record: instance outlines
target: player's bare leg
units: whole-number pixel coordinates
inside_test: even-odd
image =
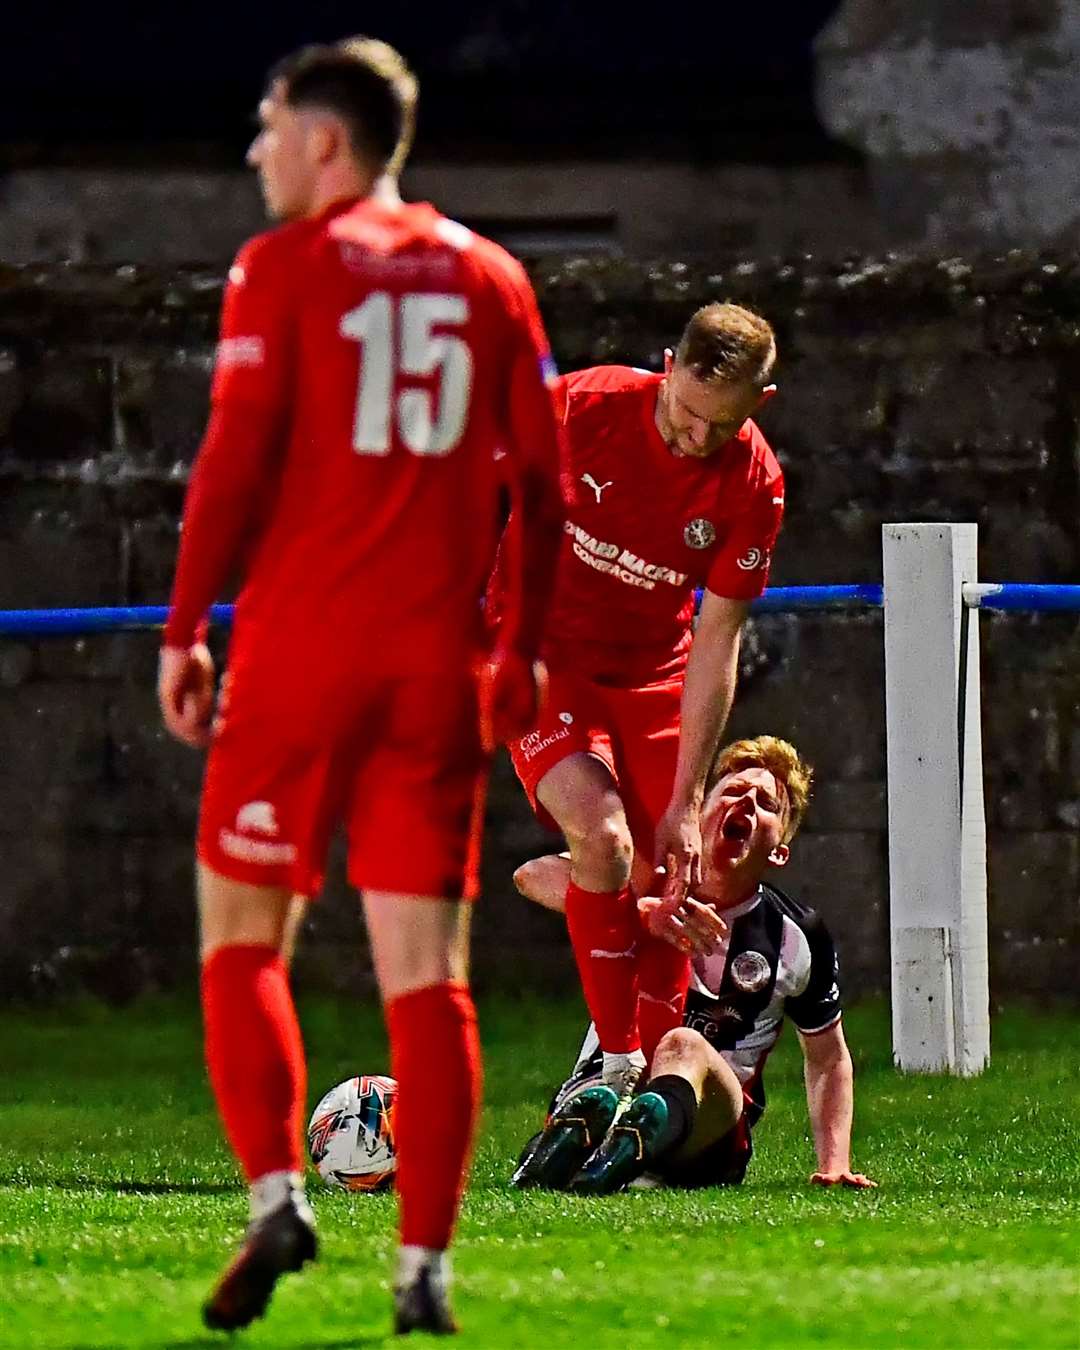
[[[639,927],[630,882],[634,848],[622,801],[610,772],[595,756],[580,752],[569,755],[547,771],[537,787],[537,799],[561,828],[570,851],[570,875],[564,901],[567,925],[585,996],[604,1054],[604,1079],[622,1103],[628,1100],[644,1066],[637,1023],[637,946]]]
[[[513,883],[520,894],[527,899],[557,913],[564,914],[566,893],[570,878],[570,853],[545,855],[528,861],[517,868],[513,875]]]
[[[572,1181],[569,1189],[585,1194],[608,1194],[621,1189],[637,1176],[662,1162],[688,1163],[727,1134],[738,1121],[743,1108],[743,1092],[736,1075],[720,1054],[696,1030],[680,1027],[669,1031],[662,1039],[654,1057],[650,1080]]]
[[[290,899],[280,948],[283,960],[287,969],[291,969],[303,924],[307,916],[309,897],[295,893]]]
[[[399,1334],[421,1329],[446,1335],[458,1330],[449,1305],[450,1266],[447,1252],[456,1220],[472,1145],[481,1086],[480,1056],[474,1009],[468,987],[469,903],[385,892],[366,891],[364,905],[375,968],[390,1030],[393,1074],[398,1083],[395,1124],[401,1238],[394,1281],[395,1329]]]
[[[316,1255],[314,1220],[304,1192],[301,1133],[306,1081],[302,1044],[281,952],[291,897],[286,889],[256,886],[228,879],[200,864],[198,878],[202,965],[202,990],[208,1070],[226,1131],[250,1186],[250,1222],[244,1242],[213,1291],[202,1313],[211,1329],[234,1330],[263,1315],[279,1276],[299,1269]]]
[[[522,896],[557,913],[565,913],[566,892],[571,873],[570,853],[544,855],[528,861],[517,868],[512,876],[515,887]],[[646,895],[654,874],[653,865],[639,854],[635,854],[630,881],[636,895]]]

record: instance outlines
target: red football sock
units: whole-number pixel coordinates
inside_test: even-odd
[[[392,1056],[392,1073],[398,1084],[394,1113],[394,1135],[397,1158],[396,1187],[399,1195],[401,1243],[443,1250],[449,1245],[466,1179],[482,1087],[482,1069],[475,1009],[468,986],[450,982],[409,992],[389,1002],[386,1009]]]
[[[587,1005],[595,1025],[601,1048],[609,1053],[623,1053],[638,1049],[640,1044],[637,1021],[638,997],[637,966],[637,944],[639,933],[636,905],[628,887],[616,892],[589,892],[570,881],[567,888],[565,911],[568,929]]]
[[[691,967],[690,957],[666,941],[643,931],[640,936],[638,970],[639,992],[638,1012],[642,1050],[650,1064],[658,1044],[666,1032],[682,1024]]]
[[[231,945],[217,948],[202,966],[201,994],[204,1017],[206,1063],[227,1136],[249,1182],[273,1171],[302,1171],[304,1166],[301,1140],[306,1090],[306,1069],[303,1046],[285,965],[276,947],[261,945]]]

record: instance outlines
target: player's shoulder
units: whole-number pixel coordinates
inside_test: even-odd
[[[774,883],[761,882],[761,889],[764,902],[801,930],[808,939],[823,934],[828,936],[828,929],[818,911],[797,901]]]
[[[476,266],[495,277],[519,284],[530,284],[525,266],[506,249],[495,241],[443,216],[439,229],[463,250],[467,249]]]
[[[242,286],[253,280],[289,272],[298,255],[307,248],[320,229],[320,222],[312,220],[301,220],[283,223],[250,237],[240,248],[229,271],[229,281],[234,286]]]
[[[560,377],[560,391],[565,402],[567,418],[590,420],[594,415],[606,424],[615,424],[621,415],[637,420],[642,402],[655,397],[655,389],[662,377],[652,372],[624,365],[603,365],[570,372]]]
[[[662,377],[654,372],[640,368],[621,365],[601,365],[571,372],[564,376],[568,392],[575,397],[615,398],[634,395],[656,387]]]
[[[531,291],[531,283],[524,265],[503,247],[493,240],[448,217],[439,215],[432,225],[433,235],[442,243],[458,251],[468,267],[492,283],[502,292]]]
[[[739,431],[735,439],[741,452],[746,457],[749,480],[756,485],[763,487],[783,484],[783,472],[778,460],[768,441],[757,424],[752,418],[748,418]]]
[[[447,217],[440,217],[432,226],[434,237],[457,252],[462,282],[477,302],[480,314],[487,312],[492,319],[500,323],[508,316],[514,324],[532,327],[539,322],[537,303],[531,280],[523,264],[498,243]]]

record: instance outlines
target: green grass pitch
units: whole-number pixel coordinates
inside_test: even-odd
[[[858,1073],[855,1165],[881,1181],[877,1193],[823,1192],[805,1184],[812,1167],[797,1047],[789,1032],[770,1062],[770,1101],[747,1182],[741,1189],[697,1193],[635,1192],[601,1200],[514,1192],[505,1184],[512,1160],[576,1049],[582,1022],[577,1004],[503,1003],[480,1010],[489,1070],[484,1125],[456,1253],[460,1346],[573,1348],[678,1346],[978,1348],[1080,1347],[1080,1038],[1075,1015],[1011,1011],[996,1019],[993,1067],[978,1081],[902,1078],[890,1068],[886,1012],[880,1004],[854,1009],[845,1019]],[[201,1067],[197,1007],[193,998],[144,1002],[122,1014],[91,1004],[59,1010],[0,1013],[0,1346],[196,1348],[226,1341],[202,1330],[198,1306],[243,1227],[246,1201],[217,1130]],[[315,1183],[323,1260],[279,1286],[267,1318],[232,1344],[329,1349],[381,1345],[389,1334],[387,1279],[394,1227],[394,1199],[330,1194]],[[340,1078],[388,1067],[379,1013],[364,1005],[306,1001],[301,1012],[311,1055],[311,1102]]]

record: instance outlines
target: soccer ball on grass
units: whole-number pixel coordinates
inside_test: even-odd
[[[311,1158],[321,1177],[329,1186],[351,1191],[370,1192],[384,1191],[392,1187],[396,1166],[393,1127],[393,1113],[397,1084],[391,1076],[364,1076],[353,1077],[339,1084],[324,1095],[315,1108],[308,1125],[307,1138]]]

